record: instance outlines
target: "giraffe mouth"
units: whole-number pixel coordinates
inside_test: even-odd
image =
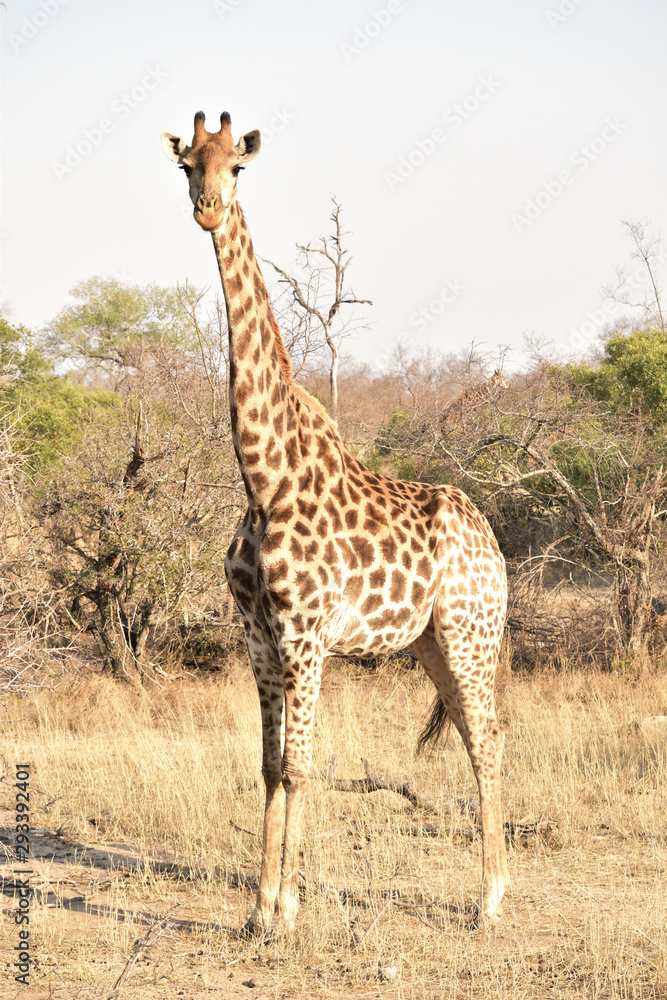
[[[200,210],[196,206],[192,214],[195,220],[201,228],[208,232],[210,232],[218,228],[222,222],[224,213],[223,211]]]

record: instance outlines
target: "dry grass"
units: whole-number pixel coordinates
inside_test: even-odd
[[[240,666],[226,679],[176,681],[149,694],[137,693],[103,678],[80,680],[60,690],[4,696],[1,746],[9,779],[0,784],[1,806],[11,808],[14,762],[31,761],[34,863],[32,940],[37,958],[30,991],[17,987],[16,996],[107,998],[118,981],[121,997],[262,996],[541,997],[645,998],[667,996],[667,734],[634,726],[647,716],[667,714],[667,676],[562,674],[505,679],[498,709],[506,733],[504,799],[510,820],[557,820],[556,833],[515,836],[510,845],[511,888],[500,924],[490,930],[472,931],[466,923],[480,876],[479,839],[467,836],[475,821],[456,802],[477,795],[468,761],[455,732],[435,759],[414,758],[414,745],[433,693],[420,672],[387,667],[372,675],[336,665],[326,675],[316,721],[315,766],[324,770],[335,753],[340,777],[363,776],[362,756],[384,774],[414,781],[419,791],[440,802],[439,815],[420,812],[389,791],[363,795],[333,791],[315,777],[308,800],[302,864],[304,899],[294,935],[265,947],[235,936],[252,907],[254,881],[259,870],[262,803],[259,712],[250,672]],[[15,996],[9,968],[16,926],[5,917],[0,944],[5,977],[0,996]],[[12,813],[0,814],[3,837],[11,833]],[[440,822],[440,836],[427,836],[423,826]],[[8,891],[5,913],[15,906]]]

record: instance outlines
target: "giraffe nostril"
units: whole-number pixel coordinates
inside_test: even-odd
[[[198,198],[196,204],[197,209],[202,212],[207,210],[211,210],[215,211],[219,209],[220,205],[220,200],[217,195],[211,195],[207,196],[202,194]]]

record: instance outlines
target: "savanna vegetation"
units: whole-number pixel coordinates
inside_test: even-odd
[[[499,717],[507,734],[504,785],[513,882],[497,929],[472,931],[468,924],[477,889],[479,841],[473,778],[461,742],[452,736],[436,759],[412,757],[431,696],[427,679],[406,659],[328,665],[315,726],[315,766],[301,874],[304,902],[293,939],[261,948],[236,936],[251,907],[261,848],[260,716],[241,633],[221,568],[225,551],[246,503],[230,439],[224,306],[199,288],[135,286],[102,276],[79,282],[66,305],[43,330],[30,331],[6,317],[0,320],[0,679],[2,835],[10,862],[14,762],[29,759],[33,775],[35,984],[47,996],[232,996],[253,990],[273,995],[522,996],[659,997],[667,994],[665,917],[667,717],[666,671],[667,339],[657,278],[658,246],[641,225],[626,226],[648,292],[638,297],[623,276],[605,293],[625,310],[577,363],[528,344],[520,357],[397,351],[381,372],[345,357],[345,337],[361,327],[371,307],[351,289],[339,204],[333,203],[333,236],[303,248],[294,273],[275,267],[274,302],[300,380],[334,413],[347,446],[367,465],[388,475],[461,486],[490,519],[509,565],[510,612],[498,686]],[[385,790],[362,796],[336,788],[334,776],[363,777],[362,758],[374,772],[413,782],[418,802]],[[1,960],[10,968],[13,923],[4,923]]]

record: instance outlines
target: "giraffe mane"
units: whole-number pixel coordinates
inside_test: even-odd
[[[293,367],[288,353],[283,342],[279,327],[270,304],[269,303],[268,310],[269,318],[275,338],[275,346],[278,359],[283,377],[288,386],[292,387],[294,383]]]
[[[321,402],[303,387],[297,383],[292,383],[290,387],[293,394],[297,400],[319,415],[330,429],[337,433],[337,423],[327,411]]]
[[[326,410],[322,403],[318,400],[302,386],[294,381],[294,377],[292,363],[281,336],[280,330],[270,305],[269,306],[269,317],[274,334],[276,351],[282,374],[286,384],[300,403],[304,404],[311,410],[317,413],[333,431],[337,431],[337,423]]]

